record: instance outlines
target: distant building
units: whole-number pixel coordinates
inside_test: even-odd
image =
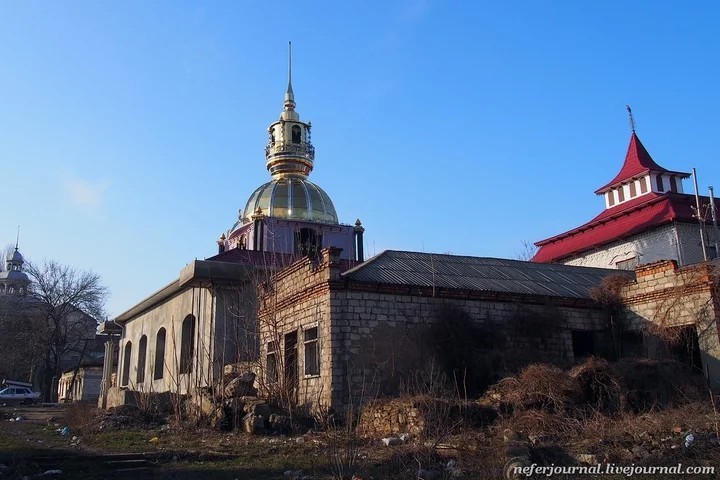
[[[18,245],[16,244],[14,251],[7,256],[6,263],[6,271],[0,271],[0,295],[11,295],[22,296],[27,294],[30,283],[30,279],[23,270],[24,260],[18,249]]]
[[[614,178],[595,192],[604,198],[605,210],[589,222],[563,233],[535,243],[538,249],[532,261],[540,263],[557,263],[604,268],[631,269],[640,264],[645,264],[661,260],[674,260],[681,266],[703,261],[703,250],[700,239],[700,230],[695,210],[696,204],[695,196],[684,192],[682,181],[690,177],[689,173],[669,170],[657,164],[647,151],[633,129],[623,166]],[[708,197],[701,197],[700,213],[706,220],[705,235],[708,258],[717,258]]]
[[[61,403],[97,403],[100,395],[103,366],[103,362],[97,362],[93,363],[84,363],[76,368],[71,368],[63,371],[58,383],[58,401]]]

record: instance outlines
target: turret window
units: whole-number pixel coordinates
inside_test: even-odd
[[[646,177],[644,177],[639,180],[640,187],[640,191],[642,194],[647,193],[647,188]]]
[[[635,182],[634,181],[629,184],[629,186],[630,198],[634,198],[637,195]]]
[[[624,186],[621,185],[619,189],[618,187],[618,202],[623,202],[625,199],[624,190]]]
[[[611,208],[615,203],[614,196],[614,192],[612,191],[611,191],[607,193],[608,204]]]
[[[292,142],[293,144],[297,144],[301,143],[301,130],[299,126],[295,124],[292,128]]]
[[[674,193],[677,193],[678,190],[677,185],[677,181],[676,177],[671,177],[670,180],[670,191]]]
[[[664,187],[663,180],[661,175],[657,175],[656,180],[657,185],[657,189],[659,192],[663,192],[664,191]]]

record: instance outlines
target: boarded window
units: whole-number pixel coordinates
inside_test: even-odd
[[[166,332],[165,328],[160,328],[156,336],[155,352],[154,375],[154,380],[162,379],[164,375],[165,365],[165,352],[166,336]]]
[[[180,367],[180,373],[188,373],[192,372],[195,346],[195,317],[192,315],[187,315],[183,321],[182,326],[181,346]]]
[[[143,335],[140,340],[139,345],[138,356],[138,360],[136,380],[138,384],[143,383],[145,376],[146,361],[147,341],[147,336]]]
[[[320,375],[320,363],[318,337],[318,328],[314,327],[304,331],[304,362],[305,360],[304,371],[305,375]]]
[[[644,177],[639,180],[640,188],[640,192],[643,193],[647,193],[647,182],[646,177]]]

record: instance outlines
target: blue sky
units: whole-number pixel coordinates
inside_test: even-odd
[[[625,104],[632,105],[640,138],[658,163],[675,171],[697,168],[702,192],[714,182],[720,190],[718,57],[720,8],[715,2],[466,2],[413,0],[356,2],[0,1],[0,167],[3,174],[0,245],[14,243],[16,225],[22,225],[21,250],[30,259],[50,258],[99,273],[111,291],[108,313],[116,315],[173,279],[187,262],[215,254],[217,236],[232,225],[251,192],[268,178],[263,156],[267,126],[279,116],[286,82],[286,45],[293,40],[293,85],[301,118],[312,121],[317,158],[311,179],[329,193],[344,224],[361,218],[366,229],[366,252],[401,249],[515,258],[525,241],[537,241],[582,224],[603,210],[603,200],[592,193],[620,170],[630,135]]]

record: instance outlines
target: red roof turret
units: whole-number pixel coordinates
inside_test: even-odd
[[[623,183],[626,183],[642,176],[650,172],[665,173],[676,175],[682,178],[688,178],[691,174],[682,172],[672,172],[662,167],[655,162],[647,151],[634,131],[633,130],[631,137],[630,143],[627,151],[624,163],[620,171],[613,180],[596,191],[595,194],[602,194]]]

